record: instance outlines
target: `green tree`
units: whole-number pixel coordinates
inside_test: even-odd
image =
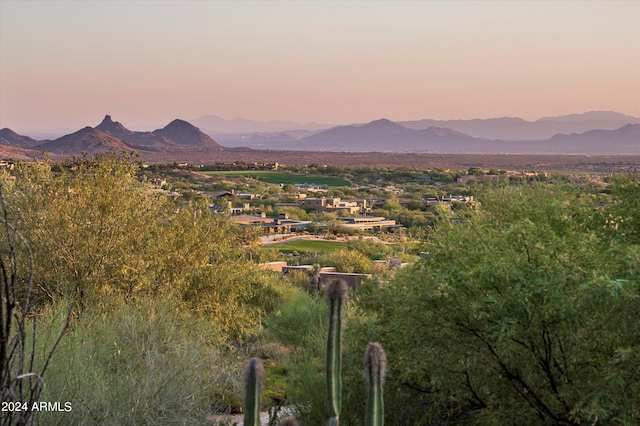
[[[352,240],[347,243],[347,248],[350,250],[354,250],[359,252],[365,256],[370,259],[377,260],[383,259],[387,257],[391,254],[392,250],[390,246],[388,245],[376,242],[373,239],[360,237],[356,240]]]
[[[407,203],[407,209],[417,211],[423,210],[424,208],[424,202],[423,202],[419,200],[412,200]]]
[[[275,214],[287,214],[290,219],[299,220],[308,220],[309,216],[306,211],[297,207],[287,206],[278,206]]]
[[[470,167],[467,172],[468,175],[477,176],[483,176],[484,174],[484,172],[482,168],[478,167]]]
[[[387,199],[389,200],[386,200],[382,208],[384,210],[390,213],[388,214],[390,215],[394,215],[398,213],[403,209],[399,202],[397,200],[391,199]]]
[[[137,177],[137,168],[130,157],[110,154],[74,161],[55,171],[48,161],[19,165],[14,182],[5,175],[3,179],[10,188],[10,203],[13,214],[20,219],[26,238],[32,241],[34,264],[34,282],[50,299],[67,298],[74,300],[80,309],[101,303],[107,295],[115,295],[126,300],[142,297],[173,297],[186,308],[213,321],[227,336],[240,337],[259,325],[261,314],[273,305],[272,280],[260,273],[248,258],[246,244],[253,238],[230,221],[212,214],[202,201],[175,203],[164,194],[153,194]]]
[[[535,186],[492,191],[481,198],[484,208],[463,222],[440,221],[424,249],[430,256],[413,267],[400,272],[395,280],[363,295],[361,303],[376,315],[380,339],[393,362],[389,386],[393,388],[391,402],[405,418],[389,420],[397,424],[431,424],[442,422],[453,424],[554,424],[604,423],[637,424],[640,420],[640,372],[637,367],[640,357],[640,325],[636,314],[640,309],[638,246],[620,236],[618,245],[625,248],[625,258],[619,258],[620,250],[602,251],[602,226],[595,213],[598,205],[591,196],[562,188]]]
[[[24,223],[25,233],[32,242],[34,251],[36,284],[52,298],[68,295],[82,305],[97,292],[123,292],[126,298],[144,284],[143,273],[152,265],[155,240],[161,235],[159,219],[169,200],[145,195],[135,176],[135,166],[126,159],[107,156],[70,163],[55,173],[48,162],[20,165],[12,193],[12,203]]]
[[[607,206],[604,210],[604,216],[605,228],[610,240],[619,239],[632,242],[636,244],[640,244],[640,210],[640,180],[629,177],[616,178],[611,186],[611,197]]]
[[[325,260],[326,264],[330,266],[334,266],[338,272],[353,273],[371,273],[372,260],[361,252],[356,250],[342,249],[327,256]]]

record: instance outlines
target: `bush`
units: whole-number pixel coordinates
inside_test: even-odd
[[[316,295],[312,295],[300,288],[292,287],[286,290],[282,304],[275,309],[266,319],[266,328],[268,338],[281,343],[291,348],[295,357],[299,355],[306,356],[310,354],[318,355],[323,353],[323,344],[326,332],[326,303],[323,297]]]
[[[483,209],[462,223],[442,219],[424,248],[430,255],[415,265],[397,272],[396,278],[364,296],[363,303],[377,319],[377,332],[392,362],[389,382],[388,421],[394,424],[511,424],[515,418],[522,424],[638,424],[640,413],[636,402],[640,397],[638,375],[640,323],[636,314],[640,309],[640,251],[633,238],[635,230],[610,234],[597,213],[600,204],[589,195],[566,187],[536,186],[495,190],[483,195]],[[623,203],[612,200],[611,208],[622,208],[624,222],[637,223],[638,209],[623,209]]]
[[[351,273],[364,273],[366,274],[371,272],[372,264],[372,260],[358,250],[351,250],[345,248],[330,254],[325,257],[325,261],[328,266],[334,266],[338,272]]]
[[[214,412],[237,411],[241,406],[241,359],[234,351],[214,343],[220,338],[208,324],[180,311],[171,300],[156,301],[148,299],[138,304],[127,304],[120,300],[113,300],[109,311],[89,309],[85,311],[61,343],[52,363],[42,399],[46,401],[69,401],[72,405],[71,412],[41,412],[38,418],[39,423],[50,425],[85,424],[210,424],[210,417]],[[42,322],[54,324],[60,321],[61,308],[53,307],[43,317]]]

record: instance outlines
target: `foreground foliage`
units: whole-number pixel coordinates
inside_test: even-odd
[[[205,205],[196,202],[176,203],[163,194],[153,194],[149,187],[136,179],[137,166],[127,157],[105,155],[96,158],[75,160],[61,166],[40,162],[19,165],[13,180],[5,173],[0,178],[5,186],[12,217],[21,224],[26,239],[32,243],[34,263],[34,282],[45,294],[49,302],[59,298],[66,298],[75,302],[80,310],[97,305],[104,297],[115,295],[125,300],[147,297],[174,297],[184,308],[210,320],[218,326],[221,335],[239,338],[255,331],[260,322],[262,312],[271,308],[274,295],[270,283],[245,256],[244,244],[250,236],[228,221],[213,217]]]
[[[33,258],[30,246],[15,225],[10,223],[4,197],[4,187],[0,184],[0,394],[2,398],[2,409],[0,413],[0,424],[4,425],[21,424],[28,424],[32,422],[34,414],[33,408],[38,406],[40,395],[45,385],[44,376],[52,356],[68,325],[70,311],[68,308],[66,318],[57,331],[54,341],[50,345],[37,347],[33,344],[40,333],[38,328],[37,313],[39,291],[33,286]],[[36,357],[43,357],[43,362],[35,363]],[[22,257],[25,263],[20,262],[19,252],[25,253]]]
[[[605,190],[553,184],[486,188],[475,195],[480,204],[469,208],[434,208],[420,262],[359,288],[344,308],[349,324],[344,335],[342,379],[344,386],[340,414],[342,424],[358,424],[366,413],[361,351],[368,341],[381,341],[390,360],[385,386],[386,424],[640,424],[640,322],[636,319],[640,308],[640,182],[636,179],[619,179]],[[303,285],[286,286],[287,279],[256,268],[247,254],[254,236],[210,214],[206,206],[195,201],[173,201],[137,179],[137,167],[129,157],[106,156],[75,160],[59,166],[39,161],[0,175],[7,202],[6,221],[17,225],[33,249],[33,284],[43,293],[31,317],[39,320],[39,330],[52,330],[35,344],[36,354],[47,354],[64,327],[68,304],[74,302],[73,320],[50,363],[43,400],[72,402],[73,413],[40,413],[41,424],[208,424],[212,413],[241,406],[239,364],[255,352],[265,360],[265,401],[295,405],[304,424],[324,424],[327,417],[327,392],[323,390],[327,303]],[[371,260],[391,254],[385,247],[363,241],[350,242],[325,258],[339,269],[365,271]],[[16,249],[16,262],[26,262],[32,257],[25,249]],[[40,370],[48,358],[36,355],[33,365]],[[16,283],[28,282],[29,277],[18,271]],[[16,293],[24,297],[24,285]]]
[[[640,420],[640,339],[640,321],[636,320],[640,307],[640,249],[629,226],[606,226],[606,218],[624,218],[624,223],[636,221],[640,212],[632,207],[627,181],[614,188],[612,199],[605,200],[603,208],[593,196],[571,189],[556,187],[511,188],[491,191],[482,198],[483,209],[463,223],[441,221],[426,246],[427,258],[399,275],[393,282],[371,288],[361,301],[377,319],[377,332],[392,361],[390,379],[395,407],[392,422],[396,424],[559,424],[600,423],[637,424]]]
[[[118,425],[137,424],[175,425],[179,424],[200,425],[211,424],[211,414],[225,412],[241,405],[241,354],[234,350],[216,344],[216,331],[209,322],[180,311],[174,300],[155,301],[148,299],[134,303],[126,303],[120,299],[104,300],[109,309],[87,308],[83,317],[73,322],[71,329],[62,340],[51,363],[41,400],[68,402],[72,409],[65,412],[43,412],[38,415],[38,423],[47,425],[98,424]],[[64,317],[66,303],[60,301],[42,313],[41,328],[52,331],[40,337],[38,344],[45,346],[53,339]]]

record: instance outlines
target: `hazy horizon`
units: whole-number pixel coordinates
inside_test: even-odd
[[[543,117],[598,111],[614,111],[640,118],[640,1],[492,2],[192,2],[16,1],[0,0],[0,126],[23,132],[96,126],[106,113],[133,130],[165,125],[175,118],[190,120],[206,115],[262,121],[284,121],[344,124],[367,122],[384,117],[393,121],[517,117],[532,121]]]

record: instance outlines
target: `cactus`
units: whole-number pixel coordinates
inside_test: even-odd
[[[332,417],[328,420],[327,425],[328,426],[339,426],[338,418],[336,417]]]
[[[339,426],[339,418],[341,407],[342,366],[341,362],[342,352],[341,348],[345,325],[344,313],[348,292],[348,286],[344,280],[336,280],[327,285],[328,311],[329,322],[328,327],[326,366],[328,405],[330,417],[326,426]],[[368,344],[364,357],[364,370],[367,382],[368,393],[365,426],[383,426],[383,388],[387,361],[385,351],[378,342]],[[264,369],[262,363],[259,358],[251,358],[247,364],[245,375],[245,403],[244,426],[260,426],[260,401],[262,389]],[[287,418],[280,421],[280,426],[294,426],[299,425],[294,418]]]
[[[375,342],[369,343],[366,349],[364,357],[364,370],[367,383],[368,392],[365,423],[366,426],[383,426],[383,388],[387,361],[385,351],[379,343]]]
[[[338,425],[341,406],[341,394],[342,380],[341,375],[342,365],[341,361],[342,351],[342,339],[344,332],[344,314],[345,304],[347,297],[348,286],[344,280],[336,280],[327,285],[328,311],[329,320],[328,331],[326,361],[326,371],[328,402],[329,414],[331,418],[328,423],[330,425]]]
[[[261,397],[263,382],[264,369],[262,363],[259,358],[251,358],[248,362],[245,370],[244,393],[244,426],[260,426],[260,419]]]

